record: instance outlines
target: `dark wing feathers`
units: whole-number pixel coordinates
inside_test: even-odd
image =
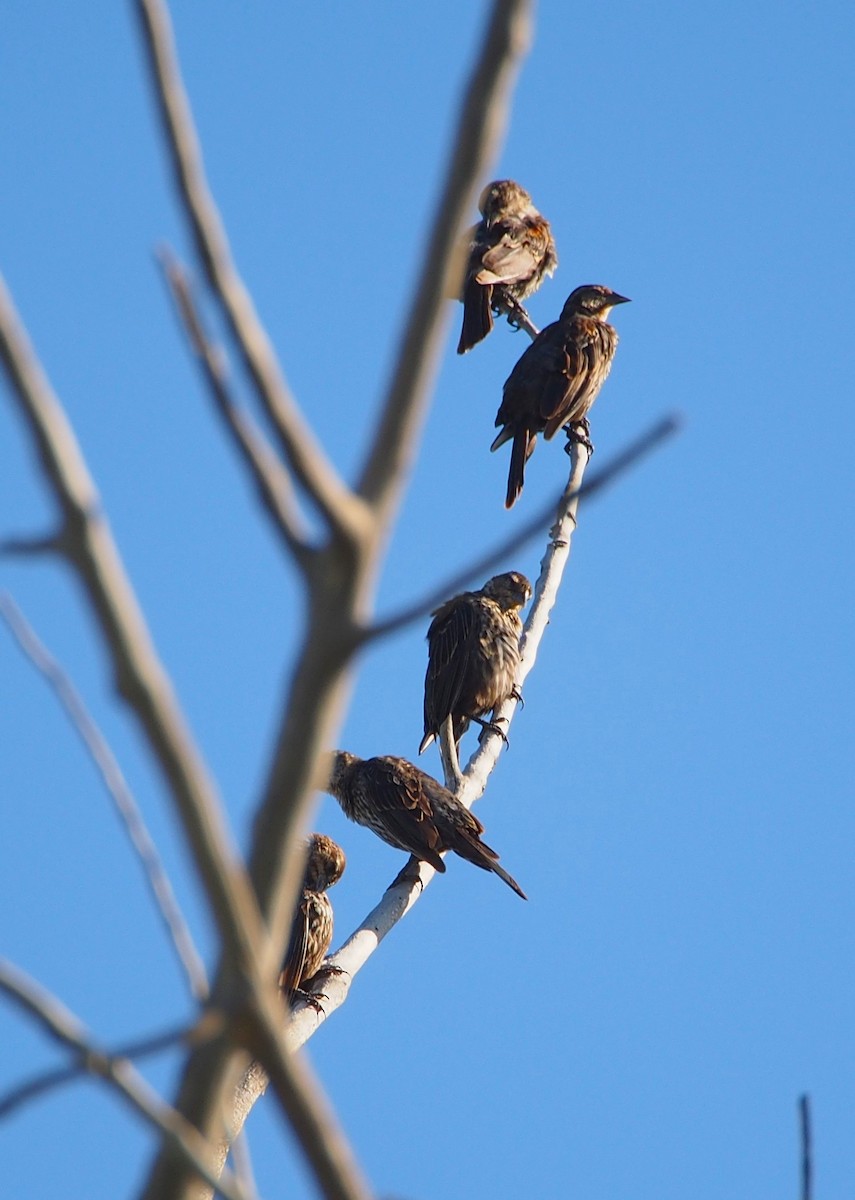
[[[280,976],[280,987],[288,994],[292,994],[301,983],[308,953],[308,939],[309,925],[308,912],[309,898],[304,891],[293,921],[289,942]]]
[[[464,686],[472,647],[477,641],[477,624],[472,604],[461,597],[455,597],[437,610],[428,632],[429,657],[425,683],[424,713],[426,734],[430,731],[437,731],[447,715],[455,710]]]
[[[433,808],[417,774],[413,771],[404,772],[398,769],[394,761],[380,758],[373,760],[376,765],[371,781],[371,792],[374,808],[385,827],[402,848],[430,863],[438,872],[445,873],[445,864],[439,854],[442,843],[433,821]]]

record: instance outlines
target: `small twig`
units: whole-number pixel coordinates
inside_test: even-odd
[[[208,1184],[229,1200],[248,1200],[230,1171],[215,1179],[205,1162],[211,1149],[196,1129],[158,1096],[126,1058],[114,1059],[91,1040],[82,1024],[55,998],[23,972],[0,959],[0,988],[17,1006],[34,1019],[51,1038],[74,1051],[86,1064],[90,1074],[105,1081],[121,1095],[135,1112],[158,1130],[171,1153],[179,1157]]]
[[[363,528],[370,517],[363,503],[343,484],[299,410],[289,390],[271,344],[247,290],[233,262],[228,239],[205,176],[202,153],[180,71],[169,14],[162,0],[137,0],[144,45],[148,53],[151,76],[174,169],[179,196],[209,283],[221,306],[256,389],[260,401],[298,482],[334,529],[348,537],[356,527]]]
[[[249,1200],[258,1200],[258,1194],[246,1130],[242,1130],[234,1139],[231,1145],[231,1152],[235,1175]]]
[[[46,680],[84,745],[101,777],[140,862],[154,900],[187,978],[193,996],[201,1002],[208,997],[208,985],[204,965],[197,951],[155,844],[149,833],[135,799],[108,742],[87,709],[82,698],[69,677],[58,662],[48,651],[8,593],[0,592],[0,614],[27,660]]]
[[[801,1200],[812,1200],[812,1179],[813,1171],[812,1130],[810,1100],[809,1094],[803,1094],[799,1099],[798,1105],[799,1109],[801,1156]]]
[[[39,1073],[16,1085],[0,1096],[0,1119],[7,1117],[18,1108],[52,1090],[92,1073],[90,1056],[80,1056],[76,1062]],[[111,1050],[105,1051],[105,1058],[114,1064],[120,1061],[138,1059],[154,1055],[182,1041],[189,1040],[188,1033],[192,1032],[185,1024],[177,1028],[142,1039],[138,1039]]]
[[[62,553],[65,545],[64,533],[61,531],[54,534],[36,537],[22,538],[10,538],[0,539],[0,555],[8,557],[36,557],[44,555]]]
[[[309,549],[308,541],[300,516],[291,478],[249,415],[238,407],[230,393],[227,364],[224,351],[207,337],[186,271],[168,248],[164,247],[159,251],[158,258],[192,348],[200,363],[217,411],[238,449],[274,527],[299,565],[305,570]]]
[[[670,414],[661,419],[619,452],[586,482],[580,484],[575,496],[568,496],[566,489],[559,498],[553,498],[513,534],[499,542],[490,550],[430,590],[422,597],[389,616],[380,618],[362,632],[362,640],[369,641],[394,633],[430,612],[473,580],[480,577],[543,531],[544,527],[553,519],[560,506],[570,499],[589,498],[615,482],[631,467],[680,429],[681,419],[678,414]]]

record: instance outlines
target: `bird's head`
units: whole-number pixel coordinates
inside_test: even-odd
[[[520,215],[535,211],[530,194],[513,180],[497,180],[487,185],[481,193],[478,206],[484,218],[488,221],[507,214]]]
[[[483,593],[498,603],[502,609],[507,610],[521,609],[532,595],[532,587],[527,577],[518,572],[512,571],[492,577],[484,586]]]
[[[589,284],[578,287],[568,297],[561,314],[562,321],[578,315],[588,316],[604,321],[613,307],[619,304],[629,302],[629,298],[625,297],[602,285]]]
[[[330,753],[324,757],[317,786],[338,799],[341,795],[346,783],[348,774],[354,765],[361,761],[358,757],[346,751],[339,750]]]
[[[343,849],[328,836],[314,833],[307,840],[307,856],[304,883],[305,887],[313,891],[323,891],[337,883],[345,870],[346,858]]]

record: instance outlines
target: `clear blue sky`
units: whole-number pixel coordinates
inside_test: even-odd
[[[603,282],[634,299],[615,314],[622,345],[592,422],[600,462],[666,409],[686,413],[684,435],[583,513],[568,576],[512,737],[480,809],[491,842],[531,897],[524,905],[495,880],[456,861],[358,978],[348,1002],[311,1042],[311,1052],[377,1192],[417,1200],[544,1195],[594,1200],[744,1200],[797,1194],[796,1096],[813,1096],[819,1199],[851,1193],[855,1162],[855,908],[852,773],[852,540],[853,350],[847,315],[853,276],[853,10],[842,3],[571,4],[546,0],[496,175],[519,178],[554,225],[561,267],[530,304],[533,320],[545,325],[579,282]],[[130,3],[58,4],[4,4],[0,68],[0,266],[77,429],[152,628],[244,846],[300,621],[299,596],[200,388],[153,261],[163,239],[190,254],[165,167]],[[180,50],[210,173],[239,261],[304,409],[345,473],[359,460],[388,370],[484,5],[175,5]],[[2,951],[52,988],[108,1044],[160,1029],[191,1007],[127,846],[87,761],[46,690],[1,630],[3,835],[0,847]],[[488,454],[502,383],[526,343],[504,327],[462,361],[453,354],[460,310],[449,304],[449,340],[420,457],[381,588],[381,608],[409,598],[514,525],[561,484],[568,463],[556,444],[538,448],[518,510],[502,510],[507,453]],[[134,1196],[152,1151],[149,1134],[95,1084],[78,1084],[0,1125],[5,1188],[15,1197]],[[119,754],[207,954],[213,943],[175,821],[131,723],[114,701],[103,655],[75,583],[57,566],[0,564],[0,577],[77,680]],[[413,755],[420,739],[425,630],[417,627],[366,657],[342,743],[356,752]],[[323,799],[313,822],[343,842],[350,867],[334,893],[339,939],[360,920],[402,861]],[[42,531],[51,511],[15,414],[0,404],[0,534]],[[265,1103],[248,1126],[262,1196],[311,1194],[294,1148]],[[57,1056],[24,1021],[0,1005],[1,1087]],[[169,1095],[174,1064],[165,1059],[146,1070]],[[507,563],[535,577],[541,545]]]

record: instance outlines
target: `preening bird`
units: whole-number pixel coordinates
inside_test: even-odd
[[[483,219],[470,230],[466,273],[461,297],[464,307],[463,321],[457,352],[462,355],[487,336],[493,328],[493,310],[504,306],[511,311],[520,310],[520,303],[538,289],[546,276],[554,273],[558,260],[549,222],[536,209],[528,192],[513,180],[498,180],[488,185],[481,194],[478,205]]]
[[[504,385],[502,402],[494,424],[503,427],[491,445],[492,452],[509,440],[513,440],[505,506],[511,508],[522,491],[525,465],[534,450],[539,432],[549,441],[560,427],[567,427],[569,440],[578,440],[591,447],[586,416],[608,375],[618,342],[617,332],[606,320],[613,306],[628,302],[627,298],[601,285],[582,285],[570,294],[558,320],[545,327],[521,356]]]

